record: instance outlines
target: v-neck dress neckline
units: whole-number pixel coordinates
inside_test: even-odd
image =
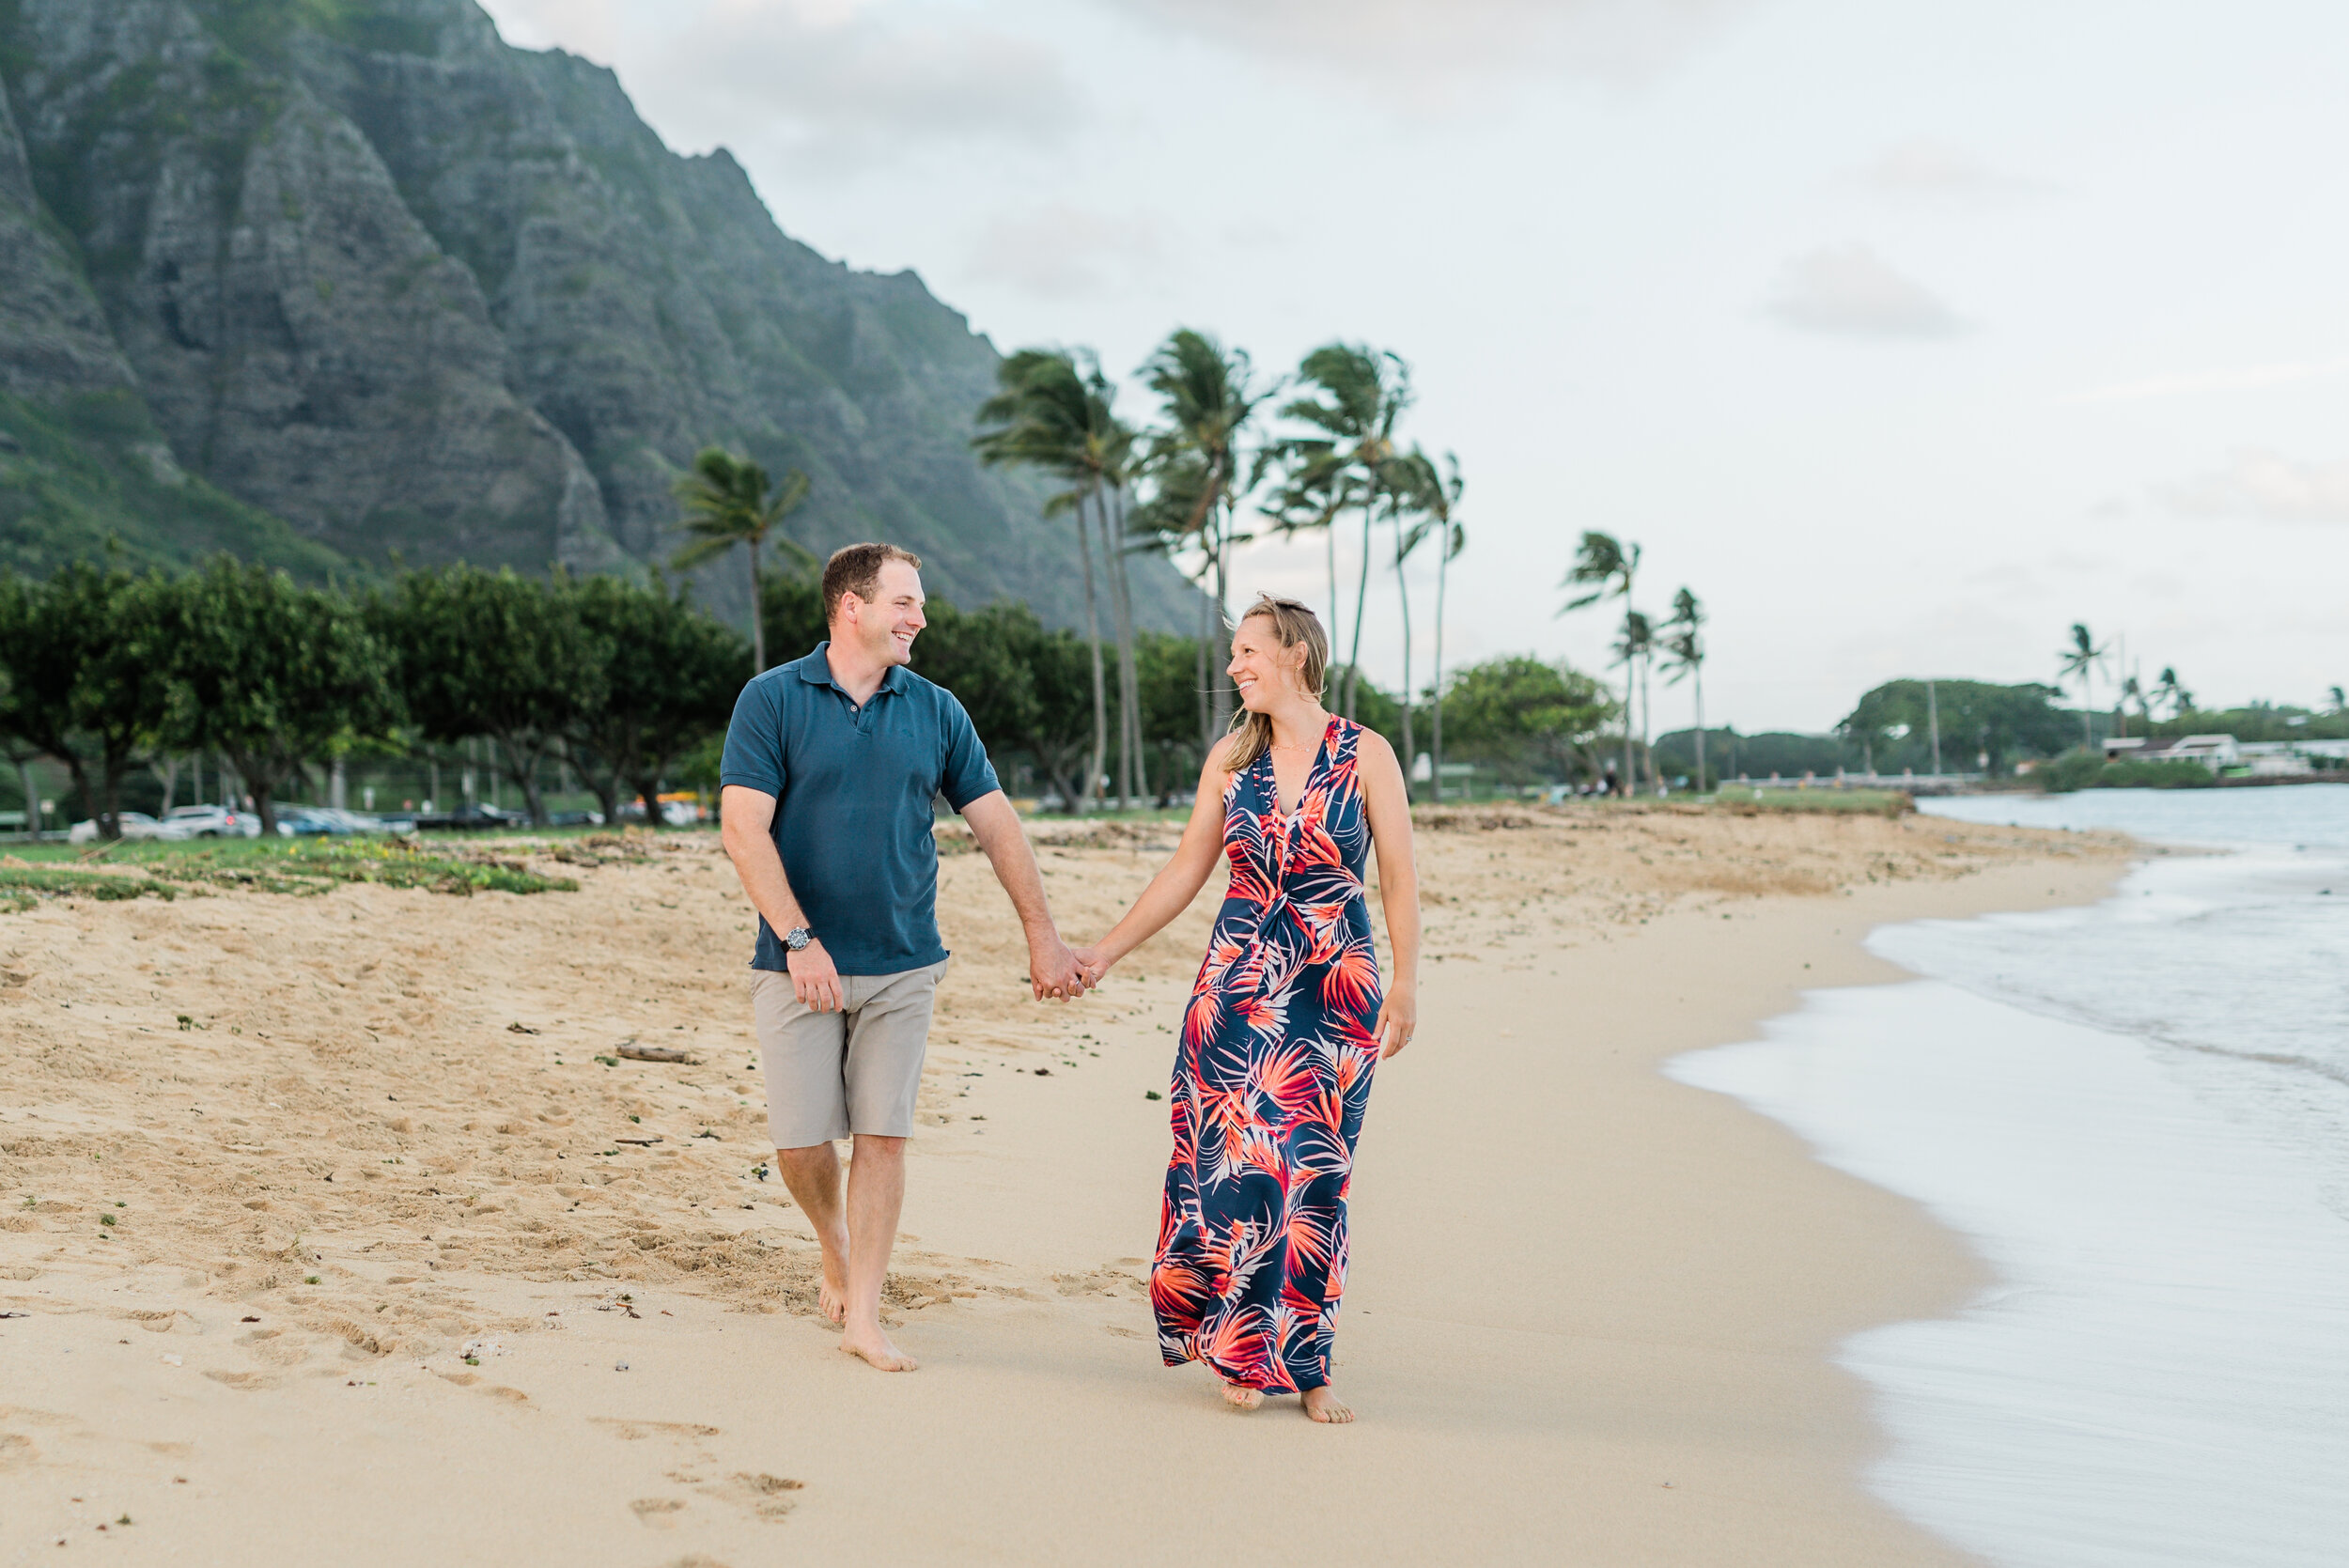
[[[1268,742],[1263,759],[1268,778],[1268,790],[1276,815],[1285,827],[1293,827],[1308,798],[1329,754],[1331,733],[1338,722],[1337,715],[1329,715],[1295,805],[1284,807],[1280,799],[1278,775]]]

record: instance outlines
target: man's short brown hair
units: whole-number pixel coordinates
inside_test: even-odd
[[[841,596],[851,593],[869,602],[878,596],[879,574],[886,561],[898,560],[919,571],[921,559],[907,550],[887,543],[866,542],[845,547],[829,557],[822,577],[823,612],[827,627],[835,616]]]

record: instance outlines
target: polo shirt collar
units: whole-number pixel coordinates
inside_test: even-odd
[[[828,660],[829,639],[818,643],[810,654],[796,663],[801,679],[810,684],[841,690],[830,668]],[[893,665],[886,673],[879,690],[902,693],[907,688],[907,668],[902,665]]]

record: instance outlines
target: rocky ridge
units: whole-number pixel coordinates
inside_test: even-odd
[[[1040,521],[1042,489],[1027,476],[983,470],[968,451],[972,410],[992,389],[997,352],[913,275],[852,272],[784,235],[729,154],[675,155],[636,115],[612,72],[568,54],[510,49],[471,0],[0,0],[0,560],[39,570],[113,531],[134,557],[177,562],[222,546],[313,572],[462,559],[528,571],[629,569],[676,550],[671,477],[700,445],[717,441],[815,482],[788,531],[818,552],[857,537],[890,536],[926,555],[935,590],[970,604],[1018,597],[1059,625],[1080,614],[1067,527]],[[1136,588],[1145,621],[1176,629],[1190,622],[1185,585],[1162,562],[1144,562]],[[710,568],[704,598],[723,613],[748,607],[739,561]]]

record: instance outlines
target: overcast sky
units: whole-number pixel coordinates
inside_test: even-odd
[[[1557,618],[1558,582],[1581,529],[1610,529],[1646,547],[1641,604],[1657,613],[1684,582],[1712,610],[1707,718],[1749,729],[1828,727],[1875,682],[1904,675],[2049,680],[2073,620],[2125,645],[2148,683],[2170,663],[2205,705],[2259,698],[2319,706],[2349,675],[2349,227],[2339,165],[2349,142],[2349,7],[2324,4],[1832,0],[487,0],[509,41],[566,48],[613,67],[648,121],[679,150],[733,149],[788,233],[859,268],[911,269],[999,345],[1087,344],[1126,371],[1178,323],[1215,331],[1274,373],[1332,336],[1391,348],[1411,362],[1421,399],[1408,434],[1462,460],[1470,550],[1455,564],[1447,662],[1528,650],[1605,666],[1601,613]],[[1237,582],[1327,600],[1318,546],[1248,551]],[[1376,577],[1363,662],[1389,686],[1402,672],[1394,582]],[[1418,680],[1425,681],[1432,575],[1415,566]],[[1686,723],[1687,689],[1658,692],[1658,728]]]

